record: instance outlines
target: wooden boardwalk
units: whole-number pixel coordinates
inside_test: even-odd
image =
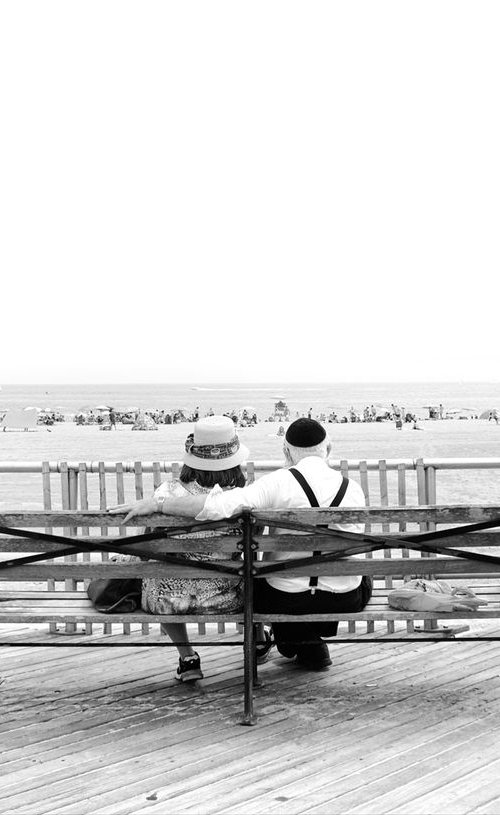
[[[175,683],[176,650],[168,648],[58,648],[6,647],[1,650],[1,731],[0,810],[3,815],[140,815],[290,813],[393,814],[500,813],[500,642],[379,643],[361,642],[330,645],[334,664],[329,671],[316,674],[302,670],[273,652],[270,662],[259,670],[264,685],[256,691],[257,726],[245,728],[238,723],[242,708],[242,650],[237,647],[201,647],[205,679],[194,687]],[[500,636],[498,628],[488,628],[488,635]],[[23,633],[14,635],[19,644]]]

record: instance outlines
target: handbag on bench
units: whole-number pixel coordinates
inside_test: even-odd
[[[141,607],[142,582],[141,578],[115,579],[98,578],[91,581],[87,589],[87,594],[95,607],[100,612],[110,614],[127,613],[134,612]]]
[[[94,606],[99,612],[109,614],[130,613],[141,609],[142,578],[97,578],[90,581],[87,590],[87,594]],[[140,560],[137,556],[129,555],[115,555],[110,560],[114,562]]]
[[[388,603],[390,607],[400,610],[411,611],[451,612],[456,611],[475,611],[479,606],[488,604],[487,600],[481,600],[470,588],[463,586],[454,586],[443,580],[430,580],[418,578],[406,582],[402,588],[390,591],[388,595]]]

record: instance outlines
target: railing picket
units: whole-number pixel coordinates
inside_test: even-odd
[[[427,505],[426,485],[424,461],[420,457],[416,462],[417,495],[418,505]],[[419,527],[421,531],[427,531],[428,527],[426,522],[420,522]],[[426,553],[422,553],[422,556],[426,556]]]
[[[61,484],[61,497],[62,509],[71,509],[70,494],[69,470],[67,462],[61,462],[60,466]],[[77,581],[73,579],[65,579],[65,591],[72,591],[77,589]],[[67,622],[64,627],[67,633],[76,633],[76,624]],[[77,555],[68,555],[64,558],[66,562],[77,562]],[[69,527],[65,527],[63,533],[68,536],[73,534],[74,530]]]
[[[136,500],[140,500],[144,497],[144,493],[143,470],[141,461],[134,462],[135,484],[135,496]],[[143,635],[147,635],[150,631],[150,625],[144,622],[141,626],[141,631]]]
[[[344,459],[340,461],[340,472],[342,477],[349,478],[349,465],[347,460]],[[348,621],[348,633],[353,634],[356,632],[356,625],[355,621]]]
[[[52,509],[51,492],[50,469],[49,462],[45,461],[42,464],[42,483],[43,505],[44,509],[48,510]],[[51,578],[47,580],[47,591],[55,591],[55,580]],[[49,625],[49,632],[53,633],[57,633],[57,624],[52,621]],[[45,532],[50,534],[53,531],[51,526],[45,527]],[[46,561],[49,562],[53,562],[53,559]]]
[[[417,479],[417,489],[418,505],[428,505],[429,503],[427,490],[428,486],[424,461],[421,457],[416,461]],[[433,629],[438,628],[438,623],[437,619],[426,621],[426,627]],[[420,531],[429,531],[430,527],[429,523],[425,521],[419,524]],[[433,556],[429,553],[421,552],[421,557],[426,558]],[[424,576],[428,579],[433,579],[431,574]]]
[[[359,462],[360,483],[364,494],[366,507],[370,505],[368,469],[366,460]],[[367,633],[372,633],[374,630],[374,623],[369,620],[366,624],[366,629]],[[371,524],[367,523],[364,526],[364,530],[366,534],[370,534],[371,530]],[[367,552],[364,557],[369,559],[373,557],[373,552]]]
[[[387,466],[385,460],[380,460],[379,465],[380,502],[382,506],[389,506],[389,500],[387,474]],[[393,586],[393,582],[391,577],[385,577],[385,586],[389,591]],[[394,621],[387,621],[387,632],[390,634],[394,633]],[[389,548],[384,548],[383,552],[384,558],[392,558],[392,553]],[[382,531],[384,534],[390,532],[390,524],[384,523],[382,525]]]
[[[400,463],[398,466],[398,505],[402,506],[406,506],[406,469],[404,464]],[[406,623],[406,629],[408,633],[414,633],[414,624],[412,620],[408,620]],[[406,532],[406,521],[401,521],[398,526],[399,528],[399,532]],[[402,557],[409,558],[410,554],[408,548],[401,549]]]
[[[81,462],[79,465],[78,474],[78,479],[80,498],[80,508],[83,510],[89,510],[88,493],[88,488],[87,473],[85,463]],[[85,634],[91,634],[93,629],[92,623],[86,621],[85,626]],[[84,537],[89,536],[90,531],[88,526],[81,526],[81,535]],[[86,562],[91,562],[91,556],[90,552],[82,552],[82,560]],[[84,584],[85,588],[87,588],[90,579],[85,579]]]
[[[161,471],[159,462],[153,462],[153,486],[154,492],[160,486],[162,482]]]
[[[107,505],[106,473],[105,463],[101,461],[98,464],[99,492],[99,501],[100,509],[106,509]],[[112,634],[112,624],[106,621],[103,626],[103,630],[104,634]],[[105,552],[101,552],[101,561],[109,561],[109,553]],[[108,535],[108,527],[101,527],[101,533],[104,537]]]
[[[144,496],[143,474],[142,463],[141,461],[134,462],[135,484],[135,500],[141,500]]]
[[[125,503],[125,490],[124,486],[123,463],[118,461],[116,464],[116,482],[117,504],[121,504]],[[124,622],[122,628],[124,634],[130,634],[131,630],[130,623]],[[127,532],[125,526],[121,525],[118,528],[118,534],[121,536],[126,536]]]
[[[255,479],[255,463],[251,461],[246,463],[246,480],[247,484],[249,484],[254,483]]]

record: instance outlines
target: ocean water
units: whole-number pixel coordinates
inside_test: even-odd
[[[120,410],[133,406],[148,409],[163,409],[167,411],[182,409],[192,412],[198,405],[202,414],[212,409],[217,413],[248,407],[254,408],[261,420],[272,414],[275,402],[281,398],[289,405],[292,415],[306,413],[311,407],[314,414],[334,410],[340,416],[344,415],[351,405],[357,410],[362,410],[365,405],[389,406],[393,403],[402,406],[421,417],[427,415],[426,406],[443,404],[445,410],[470,409],[479,412],[500,405],[500,382],[494,383],[302,383],[281,383],[274,385],[257,383],[237,384],[184,384],[42,385],[2,385],[0,392],[0,409],[33,406],[60,410],[65,413],[72,413],[102,404],[111,405]]]
[[[445,412],[467,408],[477,414],[500,405],[500,383],[435,383],[284,384],[274,387],[267,384],[221,385],[81,385],[11,386],[3,384],[0,393],[0,408],[47,407],[69,414],[102,404],[112,405],[119,410],[131,407],[171,411],[181,407],[190,413],[198,406],[202,415],[212,409],[217,413],[247,407],[254,408],[260,420],[256,427],[239,429],[240,437],[249,448],[251,460],[280,462],[282,458],[282,440],[277,434],[277,424],[265,420],[273,413],[274,403],[281,398],[288,404],[292,416],[306,414],[311,408],[314,416],[335,410],[340,417],[352,406],[359,411],[366,405],[390,406],[393,402],[420,416],[416,432],[410,423],[397,431],[393,422],[328,424],[333,447],[332,459],[387,459],[500,458],[500,424],[479,419],[434,421],[426,419],[426,406],[443,404]],[[49,427],[41,426],[30,432],[10,431],[0,433],[0,463],[49,461],[90,462],[180,461],[191,424],[159,425],[157,431],[133,432],[131,426],[119,425],[116,431],[102,432],[97,425],[82,427],[69,420]],[[438,472],[438,501],[500,503],[500,471]],[[41,477],[33,474],[16,475],[0,472],[0,508],[40,503]]]

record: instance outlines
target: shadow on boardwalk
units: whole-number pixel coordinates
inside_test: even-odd
[[[49,648],[7,647],[2,650],[1,673],[2,681],[0,802],[3,815],[82,814],[96,815],[206,813],[375,813],[382,815],[393,813],[500,813],[500,756],[498,719],[500,710],[500,642],[372,643],[332,644],[333,668],[318,674],[307,673],[273,652],[270,662],[259,670],[264,685],[256,691],[257,726],[240,727],[243,693],[241,648],[201,648],[205,679],[194,686],[177,685],[173,677],[177,653],[169,648]]]

